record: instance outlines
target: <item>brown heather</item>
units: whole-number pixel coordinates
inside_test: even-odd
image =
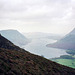
[[[56,63],[49,60],[43,57],[36,55],[30,53],[14,45],[9,41],[0,35],[0,75],[75,75],[75,69],[70,68]]]

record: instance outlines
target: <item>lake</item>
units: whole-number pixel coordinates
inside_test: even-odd
[[[51,58],[60,57],[60,55],[66,55],[67,54],[65,50],[61,49],[54,48],[46,47],[46,45],[52,43],[56,42],[56,40],[54,40],[46,38],[34,38],[36,39],[32,39],[31,42],[24,46],[23,47],[24,49],[34,54],[38,55],[43,56],[48,59]]]

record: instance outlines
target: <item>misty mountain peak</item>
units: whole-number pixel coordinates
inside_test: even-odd
[[[0,34],[0,48],[3,48],[13,50],[19,50],[20,48],[16,46],[11,42],[4,37]]]
[[[29,42],[27,38],[18,31],[16,30],[11,29],[7,30],[2,30],[1,29],[0,34],[15,44],[15,45],[20,46],[25,45]]]
[[[75,34],[75,28],[69,33],[71,34]]]
[[[63,49],[74,50],[75,50],[75,27],[73,30],[64,37],[55,43],[53,44],[49,44],[46,46],[51,47]]]

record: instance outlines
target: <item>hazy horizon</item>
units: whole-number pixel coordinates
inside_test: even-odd
[[[0,30],[13,29],[17,30],[21,32],[27,32],[25,33],[32,32],[42,32],[46,33],[61,34],[66,34],[73,30],[73,28],[75,28],[75,2],[74,0],[0,0]]]

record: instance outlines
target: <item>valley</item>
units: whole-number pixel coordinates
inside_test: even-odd
[[[31,34],[32,35],[28,34],[24,35],[29,39],[32,41],[26,45],[21,48],[23,48],[30,52],[38,55],[43,56],[48,59],[50,58],[59,57],[61,56],[59,55],[63,55],[67,54],[65,50],[61,49],[53,48],[49,48],[45,46],[49,43],[53,44],[51,43],[53,43],[57,41],[57,40],[52,39],[48,38],[47,37],[47,36],[51,36],[51,35],[44,33],[46,34],[42,34],[38,33],[40,34],[33,34],[35,35]]]

